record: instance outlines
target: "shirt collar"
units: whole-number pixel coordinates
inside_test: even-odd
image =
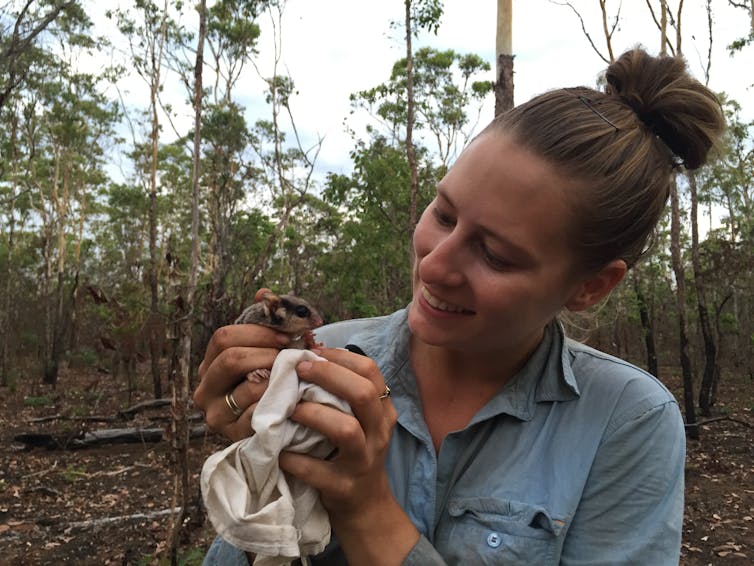
[[[532,420],[537,403],[574,400],[579,397],[579,390],[571,368],[570,354],[562,325],[557,321],[553,321],[546,328],[542,341],[524,366],[471,420],[470,425],[500,414],[507,414],[524,421]],[[397,396],[407,396],[419,409],[419,401],[414,377],[410,367],[409,350],[408,307],[385,318],[385,324],[381,331],[370,330],[353,336],[350,342],[358,346],[379,365],[387,384],[393,389],[393,398],[399,406]]]
[[[579,398],[579,390],[571,368],[570,354],[562,325],[554,320],[546,327],[542,341],[521,370],[503,386],[498,394],[472,419],[471,424],[499,414],[507,414],[524,421],[532,420],[537,403],[573,400]]]

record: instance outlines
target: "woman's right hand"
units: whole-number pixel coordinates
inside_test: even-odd
[[[198,370],[199,383],[193,395],[195,406],[205,413],[205,419],[209,427],[231,440],[236,441],[254,434],[251,425],[251,415],[258,401],[267,387],[267,381],[252,381],[246,379],[247,374],[257,369],[270,369],[279,351],[290,343],[289,336],[266,327],[252,324],[239,324],[222,327],[213,334]],[[236,416],[226,400],[228,393],[242,412]]]

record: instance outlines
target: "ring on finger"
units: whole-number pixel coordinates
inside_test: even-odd
[[[227,405],[233,414],[237,417],[243,414],[243,410],[239,407],[232,394],[232,392],[228,392],[225,396],[225,401]]]
[[[386,383],[385,388],[385,389],[383,393],[379,395],[378,399],[384,399],[390,397],[391,393],[389,386],[388,387]]]

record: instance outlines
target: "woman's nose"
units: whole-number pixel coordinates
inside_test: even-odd
[[[459,237],[454,233],[452,233],[435,243],[434,247],[420,259],[418,266],[418,273],[422,281],[438,285],[453,286],[461,284],[464,280],[463,261],[465,257]]]

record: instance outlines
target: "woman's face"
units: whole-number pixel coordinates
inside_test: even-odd
[[[436,197],[424,212],[414,233],[415,265],[413,276],[413,301],[409,315],[409,325],[415,337],[427,344],[466,351],[523,353],[534,348],[541,339],[544,328],[578,290],[580,282],[573,269],[573,253],[568,246],[567,229],[570,217],[563,190],[570,182],[539,157],[519,147],[508,136],[495,133],[480,136],[464,152],[438,185]]]

